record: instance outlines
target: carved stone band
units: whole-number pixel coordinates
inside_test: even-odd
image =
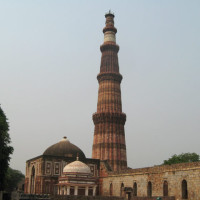
[[[119,46],[116,44],[112,42],[106,42],[106,43],[100,46],[101,53],[102,52],[107,50],[111,50],[114,51],[118,53],[119,49]]]
[[[102,81],[107,80],[109,80],[118,81],[120,84],[122,79],[123,78],[121,74],[117,73],[101,73],[97,75],[97,79],[99,83]]]
[[[101,123],[109,122],[110,123],[118,123],[124,125],[126,121],[126,114],[124,113],[117,113],[104,112],[100,113],[94,113],[93,116],[93,120],[95,125]]]

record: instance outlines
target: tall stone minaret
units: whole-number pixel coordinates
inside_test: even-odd
[[[121,93],[120,84],[122,79],[122,75],[119,72],[118,55],[119,47],[116,43],[116,39],[115,34],[117,33],[117,29],[114,26],[114,15],[110,11],[105,15],[106,21],[106,25],[103,30],[104,36],[104,43],[99,47],[102,53],[100,69],[100,72],[97,77],[99,83],[98,98],[97,108],[97,112],[93,114],[93,121],[95,126],[93,143],[92,158],[103,160],[107,160],[114,171],[121,170],[127,168],[126,148],[124,127],[126,119],[126,115],[122,112]]]

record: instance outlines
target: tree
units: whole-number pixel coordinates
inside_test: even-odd
[[[7,192],[11,192],[16,189],[21,180],[23,180],[25,176],[19,171],[11,168],[9,167],[7,171],[6,178],[5,187],[5,189]]]
[[[164,165],[169,165],[179,163],[195,162],[200,161],[200,156],[198,154],[194,153],[184,153],[177,155],[175,154],[170,158],[168,160],[164,160],[164,164],[163,162]]]
[[[6,116],[0,106],[0,191],[4,190],[5,186],[5,180],[7,171],[9,166],[10,156],[13,152],[13,147],[9,146],[10,142],[11,142],[10,139],[8,132],[9,131],[9,127]]]

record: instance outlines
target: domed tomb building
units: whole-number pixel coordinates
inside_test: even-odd
[[[80,195],[89,196],[87,195],[95,196],[96,194],[97,183],[98,179],[92,175],[90,167],[84,163],[78,160],[78,156],[77,158],[77,161],[75,161],[65,166],[63,170],[63,175],[60,177],[59,178],[58,191],[58,195]]]
[[[32,194],[57,194],[57,190],[58,178],[63,176],[64,172],[63,170],[66,165],[74,161],[79,162],[84,162],[89,169],[91,173],[91,177],[96,178],[98,177],[98,174],[100,162],[98,159],[91,159],[87,158],[81,149],[75,145],[70,142],[67,137],[63,137],[61,141],[47,148],[42,155],[33,158],[26,161],[26,165],[25,188],[25,193]],[[78,154],[80,161],[76,161]]]

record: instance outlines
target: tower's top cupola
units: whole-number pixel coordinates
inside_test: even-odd
[[[116,35],[117,31],[117,30],[114,26],[114,17],[115,17],[113,13],[112,14],[110,10],[109,12],[105,14],[106,21],[105,24],[106,25],[103,30],[104,36],[104,43],[107,42],[112,42],[116,43],[115,33]]]
[[[114,13],[110,12],[112,11],[110,9],[109,12],[108,11],[105,15],[106,19],[109,15],[110,16],[114,18],[115,17]]]

